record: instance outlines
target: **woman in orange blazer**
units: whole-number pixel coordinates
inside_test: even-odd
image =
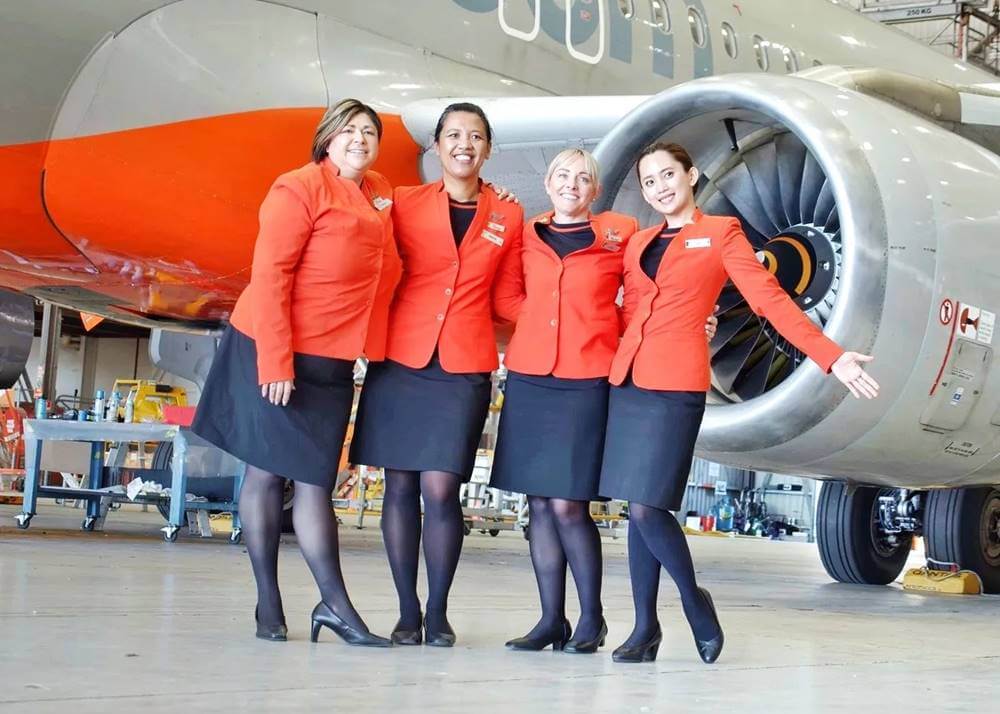
[[[285,641],[287,633],[276,573],[285,479],[295,480],[293,519],[297,540],[322,595],[312,615],[312,641],[324,624],[352,645],[389,646],[390,640],[371,634],[348,597],[340,567],[336,522],[331,510],[331,494],[354,396],[353,365],[365,349],[371,358],[380,358],[384,349],[388,305],[402,269],[392,236],[389,183],[380,175],[368,170],[377,157],[382,128],[377,112],[354,99],[344,100],[327,110],[317,129],[310,164],[278,177],[263,202],[249,285],[239,298],[206,381],[192,429],[197,434],[248,464],[238,506],[258,591],[257,638]]]
[[[855,396],[875,397],[879,386],[861,367],[872,357],[842,350],[805,316],[756,257],[736,218],[707,216],[696,209],[693,190],[699,176],[687,152],[677,144],[656,143],[642,152],[636,167],[644,199],[665,218],[663,224],[636,233],[625,253],[625,332],[611,367],[611,384],[606,441],[599,490],[603,496],[629,501],[629,563],[636,617],[633,633],[612,655],[619,663],[655,660],[662,636],[655,610],[661,565],[676,582],[700,657],[707,663],[716,661],[725,639],[708,591],[699,587],[683,532],[671,512],[680,508],[710,382],[708,347],[701,335],[702,314],[714,303],[729,277],[757,314],[769,320],[786,339],[846,385]]]
[[[365,379],[352,442],[351,462],[385,467],[386,480],[381,525],[400,605],[400,618],[391,636],[395,643],[452,647],[456,636],[446,617],[447,600],[465,533],[458,489],[471,475],[490,400],[490,373],[498,364],[493,325],[494,317],[510,319],[516,314],[523,212],[519,205],[504,201],[478,176],[491,148],[492,130],[481,107],[463,102],[446,107],[433,134],[444,178],[424,186],[396,188],[391,216],[405,270],[390,311],[386,361],[371,365]],[[427,613],[422,615],[416,587],[421,530],[428,577]],[[421,529],[420,499],[422,495],[425,515]]]

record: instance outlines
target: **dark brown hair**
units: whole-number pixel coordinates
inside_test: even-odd
[[[639,155],[636,161],[636,173],[637,177],[641,182],[641,176],[639,172],[639,165],[642,159],[657,152],[663,151],[667,153],[680,163],[686,172],[691,170],[694,166],[692,158],[686,149],[682,146],[676,143],[658,141],[646,147]]]
[[[320,163],[326,156],[331,142],[335,135],[345,127],[357,114],[362,113],[368,116],[375,126],[379,141],[382,137],[383,129],[381,120],[374,109],[356,99],[346,98],[329,107],[320,121],[315,133],[312,148],[312,160],[316,163]]]
[[[440,116],[434,132],[434,141],[438,142],[444,126],[447,116],[452,113],[459,112],[471,113],[478,116],[482,121],[484,125],[486,133],[487,143],[491,145],[493,136],[491,126],[483,109],[475,104],[467,102],[454,103],[446,107]]]

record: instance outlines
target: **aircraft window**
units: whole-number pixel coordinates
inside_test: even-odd
[[[707,39],[707,29],[705,19],[697,9],[690,7],[688,13],[689,26],[693,40],[696,46],[700,47],[704,47]]]
[[[758,35],[753,35],[753,46],[759,68],[763,71],[767,71],[769,68],[768,42]]]
[[[723,21],[721,30],[724,42],[725,51],[729,57],[735,59],[738,55],[738,40],[733,26]]]
[[[786,70],[789,73],[797,72],[799,68],[798,60],[793,50],[786,48],[784,51],[784,59]]]
[[[669,33],[671,28],[668,9],[666,5],[666,0],[650,0],[651,11],[654,25],[664,33]]]
[[[619,9],[623,17],[628,18],[632,18],[634,14],[634,0],[618,0]]]

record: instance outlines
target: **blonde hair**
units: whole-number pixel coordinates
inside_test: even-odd
[[[331,142],[335,135],[345,127],[358,113],[363,113],[369,117],[375,126],[379,140],[381,140],[383,131],[381,119],[373,108],[356,99],[346,98],[329,107],[324,114],[317,127],[312,144],[312,160],[316,163],[320,163],[326,156]]]
[[[590,176],[596,186],[600,181],[598,164],[591,153],[585,150],[578,148],[570,148],[562,151],[554,157],[549,166],[545,178],[545,183],[548,184],[556,170],[565,166],[579,158],[584,158],[586,171]]]

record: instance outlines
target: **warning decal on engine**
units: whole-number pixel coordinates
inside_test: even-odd
[[[979,451],[979,447],[974,444],[975,443],[965,441],[959,442],[954,441],[945,446],[944,452],[963,457],[970,457],[974,455]]]
[[[957,332],[959,336],[974,340],[983,344],[991,344],[993,336],[996,318],[996,314],[985,310],[978,307],[960,302],[958,303]]]

